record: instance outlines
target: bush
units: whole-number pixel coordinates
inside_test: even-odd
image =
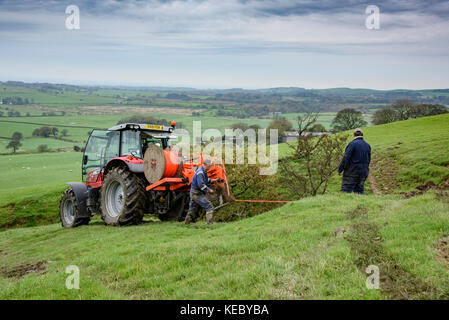
[[[252,165],[244,164],[226,165],[226,171],[231,195],[238,199],[265,200],[282,200],[278,188],[279,183],[277,175],[260,175],[260,171],[261,165],[257,164]],[[278,206],[282,205],[282,203],[257,203],[235,202],[230,206],[222,208],[216,216],[216,221],[230,221],[242,218],[254,216],[270,210]]]
[[[311,127],[310,132],[314,132],[318,133],[322,132],[326,132],[326,128],[323,125],[319,124],[315,124]]]
[[[49,147],[47,146],[49,145],[43,144],[41,146],[40,144],[37,148],[37,151],[41,153],[50,151]]]
[[[52,128],[48,126],[43,126],[43,127],[35,129],[32,134],[34,136],[44,137],[46,138],[50,136],[51,135],[55,135],[58,129],[56,128]]]

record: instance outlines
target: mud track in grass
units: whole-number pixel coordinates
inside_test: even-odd
[[[16,266],[9,268],[4,267],[0,269],[0,274],[5,277],[10,278],[21,278],[27,274],[33,273],[37,273],[42,274],[46,272],[46,267],[44,262],[43,261],[39,261],[39,262],[31,264],[24,264]]]
[[[400,266],[395,259],[388,254],[382,244],[382,238],[380,237],[379,228],[374,222],[368,220],[367,215],[367,209],[358,205],[354,210],[346,213],[346,216],[355,221],[351,225],[350,231],[345,237],[351,247],[351,252],[354,258],[356,266],[364,274],[366,274],[366,268],[371,265],[375,265],[379,267],[380,275],[380,290],[382,295],[388,299],[396,299],[400,300],[409,299],[437,299],[448,298],[447,293],[443,293],[439,291],[430,284],[421,280],[414,274],[408,270]]]

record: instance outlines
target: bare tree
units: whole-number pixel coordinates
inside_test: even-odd
[[[409,114],[411,109],[414,105],[413,101],[412,101],[408,99],[398,99],[392,104],[391,108],[396,112],[398,120],[406,120],[409,118]]]
[[[323,194],[326,192],[330,178],[337,169],[345,148],[347,136],[334,134],[330,135],[324,134],[318,137],[314,137],[307,133],[316,120],[318,115],[317,113],[310,113],[303,117],[298,119],[298,138],[297,143],[289,145],[293,152],[279,161],[281,170],[280,183],[294,195],[300,198],[312,195]]]

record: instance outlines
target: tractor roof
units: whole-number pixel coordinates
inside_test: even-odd
[[[157,125],[149,124],[123,123],[125,124],[120,124],[110,128],[107,130],[113,131],[134,130],[164,132],[173,132],[174,128],[174,125],[170,126]]]

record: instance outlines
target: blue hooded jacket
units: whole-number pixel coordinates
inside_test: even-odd
[[[197,169],[193,177],[191,185],[191,193],[198,194],[204,193],[204,194],[208,192],[210,188],[206,185],[208,185],[210,181],[208,176],[203,167],[202,165],[201,167]]]
[[[338,173],[344,172],[344,176],[367,176],[369,172],[369,166],[371,159],[371,148],[369,144],[361,137],[357,137],[349,143],[345,150],[345,153],[340,164],[338,169]]]

